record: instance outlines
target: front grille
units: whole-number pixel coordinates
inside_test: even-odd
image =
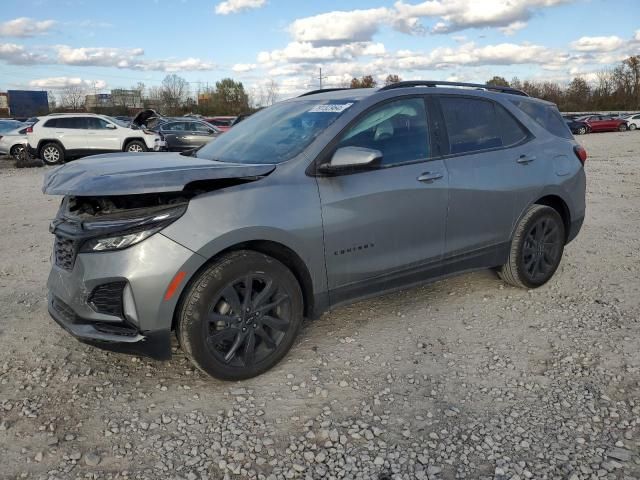
[[[123,291],[126,285],[125,281],[120,281],[101,285],[95,288],[89,296],[88,301],[91,306],[96,312],[123,318]]]
[[[76,319],[76,316],[73,310],[67,305],[63,302],[57,297],[53,297],[52,302],[52,306],[55,311],[61,316],[64,321],[70,323],[74,323]]]
[[[75,262],[76,254],[76,247],[74,241],[68,238],[57,235],[55,237],[54,248],[55,264],[60,267],[68,271],[72,270]]]

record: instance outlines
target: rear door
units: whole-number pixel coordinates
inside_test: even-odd
[[[201,122],[190,122],[190,128],[189,135],[185,141],[189,148],[196,148],[201,146],[207,143],[212,140],[215,136],[215,130]]]
[[[442,136],[448,144],[443,147],[448,153],[445,162],[449,177],[449,207],[446,238],[445,256],[450,262],[458,259],[462,262],[471,257],[495,255],[510,239],[512,229],[517,213],[521,211],[525,201],[521,190],[529,188],[519,175],[535,158],[535,153],[529,142],[530,134],[504,107],[489,99],[458,95],[452,96],[438,95],[445,132]]]
[[[161,125],[161,131],[166,140],[168,149],[172,151],[179,151],[187,149],[185,138],[188,134],[187,125],[191,122],[181,121],[173,121]]]
[[[120,138],[117,127],[110,122],[98,117],[86,117],[87,127],[87,148],[94,151],[96,153],[103,151],[120,151],[122,147]]]
[[[55,127],[54,129],[55,135],[62,143],[66,151],[79,154],[85,152],[87,148],[87,126],[86,117],[62,117],[55,119]]]
[[[327,273],[332,303],[366,294],[367,289],[379,290],[405,283],[408,275],[422,275],[431,268],[436,268],[443,254],[447,203],[447,173],[443,160],[434,157],[428,126],[424,97],[415,96],[392,100],[374,107],[362,115],[351,124],[328,155],[326,161],[339,147],[356,146],[379,150],[384,155],[381,164],[375,168],[332,176],[319,176],[317,180],[321,199]]]

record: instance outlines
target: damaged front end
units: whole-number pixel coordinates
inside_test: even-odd
[[[106,156],[77,161],[50,171],[44,181],[43,191],[48,194],[64,196],[57,214],[49,229],[55,236],[51,270],[47,284],[49,291],[49,312],[56,322],[81,341],[109,350],[146,355],[156,359],[168,359],[171,353],[171,324],[180,293],[174,295],[176,278],[183,283],[200,267],[205,259],[182,245],[161,234],[162,230],[184,215],[191,199],[201,194],[258,180],[272,172],[275,167],[270,165],[245,166],[165,154],[140,155],[136,156]]]

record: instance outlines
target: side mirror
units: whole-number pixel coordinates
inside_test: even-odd
[[[324,164],[320,166],[319,170],[324,173],[332,173],[344,170],[363,168],[374,166],[378,164],[383,159],[383,154],[378,150],[361,147],[351,146],[338,148],[333,155],[329,163]]]
[[[116,125],[109,123],[107,123],[106,126],[107,129],[115,129],[117,128]]]

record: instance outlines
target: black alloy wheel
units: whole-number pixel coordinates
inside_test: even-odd
[[[554,272],[558,264],[564,242],[562,226],[558,224],[555,218],[548,216],[543,216],[534,223],[530,228],[524,239],[524,245],[522,249],[522,261],[524,268],[524,272],[531,283],[538,283],[544,280]]]
[[[184,352],[196,366],[209,375],[224,380],[237,380],[246,379],[263,373],[279,362],[293,345],[303,320],[303,298],[301,288],[294,274],[283,264],[270,256],[250,250],[241,250],[228,253],[217,259],[196,275],[185,290],[178,308],[177,336]]]
[[[243,277],[229,282],[219,293],[212,303],[212,309],[207,317],[207,321],[202,324],[209,350],[217,359],[225,364],[249,368],[262,361],[274,352],[282,341],[291,324],[291,300],[289,296],[273,278],[262,272],[252,272]]]

